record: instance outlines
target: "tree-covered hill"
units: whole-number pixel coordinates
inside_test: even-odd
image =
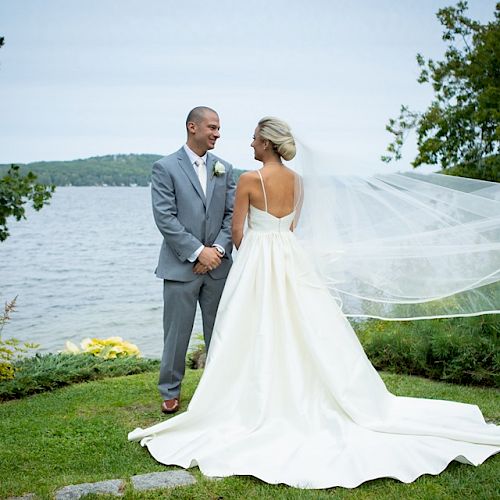
[[[148,185],[153,162],[160,158],[160,155],[142,154],[123,154],[118,155],[107,155],[69,161],[49,161],[35,162],[21,165],[22,170],[32,170],[37,176],[39,182],[46,184],[83,186],[102,185]],[[0,176],[6,172],[8,165],[0,165]]]
[[[32,170],[38,177],[37,181],[44,184],[54,184],[58,186],[72,185],[77,186],[127,186],[134,185],[145,186],[149,185],[152,165],[162,155],[146,154],[119,154],[113,155],[100,156],[69,161],[35,162],[21,165],[21,170],[26,172]],[[0,165],[0,177],[6,174],[10,165]],[[239,178],[242,171],[235,170],[235,179]]]

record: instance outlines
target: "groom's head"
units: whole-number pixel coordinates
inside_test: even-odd
[[[220,137],[220,126],[219,117],[215,110],[204,106],[199,106],[191,110],[188,115],[186,120],[187,138],[187,144],[192,150],[200,156],[204,155],[206,151],[214,148],[216,140]]]

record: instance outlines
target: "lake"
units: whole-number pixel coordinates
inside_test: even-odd
[[[0,244],[0,300],[4,303],[17,296],[17,309],[12,315],[11,321],[5,325],[2,335],[41,344],[40,352],[55,352],[64,348],[66,340],[79,344],[84,337],[100,337],[119,336],[138,345],[144,357],[161,358],[163,340],[162,325],[162,282],[154,274],[162,238],[155,225],[152,214],[149,187],[58,187],[49,205],[38,212],[31,209],[27,210],[27,219],[19,222],[9,218],[10,237]],[[193,332],[202,332],[201,314],[198,310]]]

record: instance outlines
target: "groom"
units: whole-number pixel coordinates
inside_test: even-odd
[[[201,306],[205,344],[208,351],[220,297],[232,262],[231,255],[232,250],[231,225],[235,187],[230,164],[210,153],[220,135],[219,115],[209,107],[197,107],[189,112],[186,122],[187,142],[178,151],[155,162],[152,173],[152,201],[154,218],[163,238],[156,275],[164,280],[163,296],[164,300],[164,346],[158,387],[164,400],[161,407],[162,413],[175,413],[179,408],[179,399],[181,384],[185,371],[185,358],[193,326],[197,304]]]

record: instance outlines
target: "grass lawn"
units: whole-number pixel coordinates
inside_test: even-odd
[[[167,470],[151,457],[146,449],[127,441],[127,433],[137,427],[145,427],[163,419],[159,411],[160,400],[156,387],[157,373],[153,372],[77,384],[50,392],[0,404],[0,498],[32,492],[43,498],[51,498],[55,490],[64,485],[110,479],[127,479],[136,474]],[[168,490],[161,490],[140,494],[133,491],[128,483],[124,498],[215,499],[307,499],[330,498],[367,499],[488,499],[499,498],[500,454],[491,458],[478,468],[454,462],[439,476],[423,476],[409,485],[390,479],[379,479],[365,483],[356,489],[300,490],[284,486],[272,486],[251,477],[231,477],[216,481],[204,478],[196,468],[191,470],[198,480],[196,485]],[[432,381],[422,378],[382,373],[390,392],[400,395],[454,400],[478,405],[486,417],[500,423],[500,391],[490,388],[467,387]],[[183,398],[181,411],[185,409],[202,372],[188,369],[183,387]]]

